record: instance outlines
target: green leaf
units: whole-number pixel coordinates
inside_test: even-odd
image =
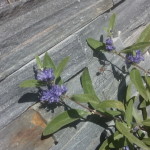
[[[77,102],[86,103],[90,102],[89,103],[99,104],[101,102],[96,99],[94,98],[96,97],[91,94],[79,94],[77,95],[72,95],[71,99]]]
[[[127,87],[126,98],[126,102],[128,102],[131,98],[132,94],[131,89],[132,91],[132,83],[130,82]]]
[[[67,57],[62,60],[61,61],[58,65],[55,71],[55,77],[56,79],[59,78],[64,69],[67,64],[68,60],[69,62],[69,57]]]
[[[142,139],[142,140],[145,144],[150,146],[150,138],[146,138]]]
[[[145,108],[146,108],[147,105],[145,100],[142,100],[139,106],[140,109]]]
[[[110,136],[104,141],[99,149],[100,150],[107,150],[108,148],[109,143],[113,140],[113,138],[119,134],[119,132],[117,131],[112,135]]]
[[[40,56],[35,56],[36,61],[38,68],[38,69],[42,70],[43,69],[43,65],[39,57]]]
[[[91,104],[93,108],[97,110],[99,107],[100,102],[96,97],[91,94],[77,94],[79,95],[74,95],[70,98],[73,100],[77,102],[84,103],[90,103]]]
[[[55,72],[55,67],[54,63],[50,57],[46,51],[43,62],[43,67],[46,68],[52,68]]]
[[[62,79],[60,78],[62,77],[58,77],[55,81],[55,84],[60,85],[62,85],[64,83]]]
[[[43,134],[45,136],[52,134],[64,126],[77,120],[84,117],[85,116],[89,115],[91,113],[89,112],[84,111],[82,110],[73,109],[66,111],[62,113],[55,117],[52,121],[48,123],[46,128],[44,129]]]
[[[113,116],[117,116],[123,114],[119,111],[115,110],[105,110],[105,111],[101,109],[100,108],[101,112],[102,112],[109,115]]]
[[[108,30],[109,34],[112,29],[113,31],[114,25],[115,27],[116,14],[114,14],[110,17],[109,21]]]
[[[47,84],[41,81],[35,80],[26,80],[22,82],[19,86],[24,88],[29,87],[37,87],[44,86]]]
[[[89,73],[88,68],[85,68],[81,77],[81,83],[83,90],[85,94],[90,94],[94,96],[95,97],[94,100],[98,102],[100,101],[96,94],[94,89],[92,83]]]
[[[131,99],[130,99],[126,108],[125,115],[126,121],[128,126],[130,127],[133,125],[131,125],[133,117],[132,114],[133,110],[133,106],[135,97]]]
[[[122,102],[115,100],[106,100],[104,101],[99,104],[99,108],[105,110],[108,108],[115,108],[120,110],[124,112],[125,112],[125,108]]]
[[[105,44],[94,39],[90,38],[88,38],[87,41],[88,45],[94,50],[104,50],[105,48]]]
[[[139,43],[133,44],[133,45],[126,48],[120,51],[120,53],[131,53],[136,50],[141,49],[143,49],[149,46],[150,46],[150,42],[141,42]]]
[[[146,90],[147,96],[149,99],[150,102],[150,76],[142,76],[143,79],[146,84]]]
[[[148,86],[150,87],[150,76],[145,76],[145,80]]]
[[[136,43],[143,42],[149,42],[150,40],[150,25],[148,25],[141,34],[136,42]]]
[[[106,147],[108,147],[108,139],[106,139],[103,143],[99,149],[100,150],[107,150]]]
[[[134,106],[133,105],[133,109],[132,114],[137,123],[140,124],[142,122],[142,118],[141,114],[138,113]]]
[[[125,137],[121,134],[120,133],[120,137],[122,137],[116,140],[114,140],[109,144],[109,148],[113,148],[118,149],[128,145],[128,144]]]
[[[150,119],[146,119],[148,120],[145,120],[141,123],[146,126],[150,126]]]
[[[143,84],[142,79],[142,78],[139,71],[137,69],[133,68],[130,73],[130,78],[135,87],[138,91],[141,96],[147,101],[148,101],[147,92],[146,94],[146,89]]]
[[[142,141],[137,138],[131,133],[130,132],[129,128],[127,128],[124,124],[124,123],[117,121],[116,122],[116,127],[120,133],[121,132],[129,141],[129,142],[133,143],[145,150],[149,150],[149,149]]]

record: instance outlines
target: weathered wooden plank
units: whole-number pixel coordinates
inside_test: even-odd
[[[54,141],[52,138],[52,137],[47,138],[49,139],[41,140],[41,135],[43,131],[46,126],[46,122],[43,119],[40,114],[35,111],[30,109],[10,124],[7,127],[0,131],[0,142],[1,150],[32,150],[49,150],[49,149],[52,145]]]
[[[3,79],[21,67],[28,62],[33,59],[36,54],[40,54],[46,51],[68,36],[82,27],[104,12],[112,7],[112,1],[110,0],[106,1],[102,0],[96,0],[92,1],[88,0],[83,0],[79,2],[74,0],[73,3],[68,3],[71,5],[63,5],[61,9],[56,7],[52,2],[47,2],[38,8],[34,9],[30,12],[27,13],[7,22],[1,26],[0,30],[1,36],[1,46],[0,67],[0,73],[1,71],[0,77],[1,81]],[[61,6],[61,2],[60,4],[57,6]]]
[[[38,99],[31,100],[27,100],[28,97],[21,98],[24,94],[29,92],[32,89],[24,89],[19,87],[19,85],[23,80],[30,79],[34,78],[33,67],[35,65],[35,61],[32,61],[18,71],[17,71],[7,78],[0,83],[0,117],[1,119],[0,124],[0,128],[4,127],[4,126],[10,122],[17,116],[24,111]],[[67,56],[70,56],[70,61],[62,77],[65,81],[71,77],[76,73],[86,66],[86,58],[85,54],[82,50],[81,44],[79,43],[78,39],[75,34],[74,36],[72,36],[68,39],[48,51],[54,60],[56,64],[63,58]],[[24,98],[24,101],[29,101],[26,103],[21,103]]]
[[[116,26],[117,30],[122,32],[121,37],[123,41],[129,36],[137,29],[141,26],[143,26],[149,23],[150,21],[150,4],[149,0],[137,0],[135,1],[127,0],[113,10],[114,14],[115,12],[117,16],[117,22]]]
[[[105,99],[106,98],[117,97],[117,89],[119,82],[118,80],[114,80],[114,74],[109,74],[109,72],[104,72],[106,73],[99,76],[95,76],[97,71],[101,66],[95,58],[92,62],[92,51],[90,51],[86,43],[85,39],[88,37],[92,37],[98,39],[103,32],[101,32],[103,27],[106,23],[105,14],[92,22],[75,34],[64,41],[62,41],[59,45],[54,47],[54,48],[49,50],[49,54],[50,53],[54,59],[56,63],[62,58],[69,54],[73,60],[67,67],[66,71],[63,75],[63,78],[66,80],[73,76],[76,73],[82,69],[88,62],[89,64],[90,73],[93,78],[94,84],[97,84],[96,90],[101,97]],[[1,119],[0,125],[1,129],[22,113],[30,106],[33,104],[33,101],[36,101],[37,97],[34,95],[34,99],[28,99],[33,97],[33,95],[28,92],[34,92],[34,90],[29,89],[29,90],[18,88],[18,84],[23,80],[31,78],[34,76],[32,72],[32,66],[34,66],[34,61],[32,61],[8,77],[0,83],[0,121]],[[96,141],[98,146],[99,142],[99,136],[102,129],[99,129],[99,126],[89,124],[85,125],[84,123],[78,126],[77,130],[70,128],[64,129],[60,131],[55,134],[58,139],[60,143],[52,148],[56,150],[62,148],[63,145],[65,149],[77,149],[81,150],[85,148],[85,144],[90,150],[90,145],[93,145],[93,149],[95,148],[92,140],[93,138],[97,137]],[[75,92],[80,93],[82,90],[78,87],[80,83],[76,84],[77,79],[75,82],[71,84],[72,79],[67,83],[70,90],[69,92],[70,94]],[[131,15],[126,18],[128,20],[121,22],[127,24],[124,26],[119,25],[120,29],[124,32],[126,32],[126,26],[129,27],[133,22],[129,23],[132,17]],[[116,59],[108,54],[106,57],[108,60],[112,60],[115,65],[119,64],[120,68],[124,62],[120,63],[120,60]],[[128,6],[125,5],[130,1],[126,1],[122,6],[122,10],[120,5],[120,12],[121,11],[118,15],[121,21],[121,16],[127,12],[122,11]],[[47,119],[51,119],[51,117],[59,113],[62,109],[56,108],[54,114],[46,113]],[[109,64],[106,69],[112,69]],[[47,40],[41,47],[48,43]],[[85,137],[84,135],[87,131],[88,133]],[[114,88],[112,90],[111,86],[112,84]],[[127,36],[123,36],[124,40]],[[103,96],[102,90],[104,90],[104,94]],[[79,145],[75,145],[75,143],[79,143]],[[43,53],[44,49],[40,52]],[[74,106],[72,103],[69,105]],[[19,98],[23,95],[23,98]],[[132,12],[130,8],[129,11]],[[41,42],[43,40],[38,40]],[[16,61],[18,59],[15,57]],[[87,136],[90,134],[92,136]],[[34,57],[34,54],[31,56]],[[23,94],[28,93],[27,95]],[[20,67],[24,64],[20,65]],[[80,135],[78,139],[78,135]],[[77,146],[81,145],[81,147]],[[71,136],[74,135],[74,137]]]

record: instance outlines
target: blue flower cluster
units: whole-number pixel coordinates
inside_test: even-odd
[[[49,82],[47,83],[51,85],[49,85],[50,87],[50,88],[46,90],[44,90],[41,92],[41,96],[40,100],[42,101],[46,101],[50,103],[56,102],[56,103],[60,101],[60,97],[66,93],[67,92],[67,88],[63,85],[53,85],[52,82],[55,78],[53,71],[53,69],[45,69],[42,71],[38,72],[37,76],[37,80]]]
[[[134,57],[134,55],[130,53],[126,55],[126,63],[129,64],[136,63],[140,63],[140,61],[144,61],[144,58],[142,52],[140,50],[136,50],[136,54]]]
[[[106,50],[111,51],[116,49],[113,44],[113,42],[111,38],[110,37],[106,39]]]
[[[48,101],[49,103],[58,102],[60,101],[60,96],[66,93],[67,91],[66,87],[62,85],[61,86],[57,85],[53,85],[52,87],[51,85],[51,88],[47,90],[44,90],[42,93],[41,99],[39,100],[44,101]]]
[[[37,75],[37,80],[44,81],[50,81],[54,80],[55,77],[54,76],[53,69],[44,69],[44,70],[39,72]]]

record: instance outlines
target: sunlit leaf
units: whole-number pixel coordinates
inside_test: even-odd
[[[91,94],[77,94],[79,95],[74,95],[70,98],[73,100],[77,102],[84,103],[90,103],[95,110],[99,107],[100,101],[96,99],[98,98],[96,97]]]
[[[140,103],[139,108],[141,109],[146,107],[146,101],[144,100]]]
[[[78,102],[84,103],[88,103],[89,102],[90,103],[99,104],[99,101],[96,99],[94,98],[96,97],[91,94],[79,94],[77,95],[72,95],[71,99]]]
[[[133,45],[126,48],[120,51],[120,53],[132,53],[133,51],[141,49],[142,51],[142,49],[147,47],[150,46],[150,42],[142,42],[134,44]]]
[[[99,108],[104,109],[102,110],[106,110],[108,108],[115,108],[124,112],[125,110],[125,108],[122,102],[115,100],[106,100],[104,101],[99,104]]]
[[[129,101],[130,100],[132,95],[132,90],[131,92],[132,88],[132,83],[130,82],[127,87],[126,97],[126,101]]]
[[[88,45],[94,50],[104,50],[105,48],[105,44],[101,42],[91,38],[88,38],[87,41]]]
[[[29,87],[37,87],[44,86],[47,84],[41,81],[35,80],[26,80],[22,82],[19,86],[24,88]]]
[[[150,76],[142,76],[143,79],[146,84],[146,90],[147,96],[149,99],[150,102]]]
[[[137,123],[140,124],[142,121],[142,117],[140,113],[139,114],[133,105],[133,109],[132,114]]]
[[[65,57],[67,58],[62,59],[60,63],[58,65],[55,71],[55,77],[57,80],[58,76],[59,78],[61,74],[66,66],[68,62],[70,57]]]
[[[126,128],[128,127],[124,125],[124,123],[117,121],[116,122],[116,127],[120,133],[122,133],[129,141],[130,142],[135,144],[141,148],[145,150],[149,150],[149,149],[142,141],[137,138],[131,133],[130,132],[129,128]]]
[[[83,110],[72,109],[67,111],[66,111],[62,113],[57,116],[51,121],[47,124],[47,126],[43,132],[43,135],[46,136],[52,134],[57,131],[64,126],[77,120],[86,116],[90,114],[90,112],[83,111]]]
[[[38,69],[42,70],[43,69],[43,65],[39,57],[40,56],[37,56],[35,57],[38,68]]]
[[[96,94],[94,89],[92,83],[89,73],[88,68],[86,68],[86,70],[85,68],[81,77],[81,83],[83,90],[85,94],[90,94],[94,96],[94,100],[98,102],[100,101]]]
[[[145,80],[148,86],[150,87],[150,76],[145,76]]]
[[[134,99],[136,98],[133,98],[129,100],[126,108],[125,115],[126,121],[128,126],[131,127],[131,125],[133,117],[132,115],[133,109]]]
[[[142,140],[145,144],[150,146],[150,138],[146,138],[142,139]]]
[[[114,14],[110,17],[109,21],[108,30],[109,33],[114,29],[116,17],[116,14]]]
[[[145,120],[141,123],[146,126],[150,126],[150,119],[146,119],[148,120]]]
[[[53,68],[51,69],[55,70],[55,66],[54,63],[50,57],[47,52],[46,52],[44,56],[43,65],[44,68]]]
[[[148,25],[141,34],[136,42],[136,43],[143,42],[149,42],[150,40],[150,25]]]
[[[146,94],[146,89],[143,84],[142,79],[142,78],[139,71],[138,70],[134,68],[134,69],[131,70],[130,74],[130,78],[135,87],[143,98],[147,101],[148,101],[147,92]]]
[[[102,109],[99,108],[98,110],[106,114],[110,115],[114,117],[115,116],[121,115],[123,113],[117,110],[104,110],[101,108]]]

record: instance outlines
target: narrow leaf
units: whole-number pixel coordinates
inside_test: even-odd
[[[134,98],[130,99],[126,108],[125,115],[126,121],[128,126],[131,127],[132,120],[133,118],[132,114],[133,110]]]
[[[150,138],[146,138],[142,139],[142,140],[145,144],[150,146]]]
[[[145,76],[145,79],[148,86],[150,87],[150,76]]]
[[[149,46],[150,46],[150,42],[141,42],[139,43],[133,44],[133,45],[126,48],[120,51],[122,53],[131,53],[136,50],[141,49],[141,50]]]
[[[129,141],[129,142],[133,143],[142,148],[145,150],[149,150],[149,149],[142,141],[137,138],[131,133],[130,132],[129,128],[127,128],[124,124],[124,123],[117,121],[116,122],[116,127],[120,133],[121,132]]]
[[[133,109],[132,114],[137,123],[140,124],[142,122],[142,118],[141,114],[138,113],[134,106],[133,105]]]
[[[38,69],[42,70],[43,69],[43,65],[39,57],[40,56],[35,56],[36,61],[38,68]]]
[[[90,103],[92,107],[96,110],[99,108],[100,101],[96,99],[98,98],[96,97],[91,94],[80,94],[78,95],[74,95],[70,98],[73,100],[77,102],[84,103]]]
[[[66,111],[62,113],[55,117],[52,121],[47,124],[47,126],[43,132],[43,135],[46,136],[52,134],[64,126],[77,120],[85,116],[90,114],[91,113],[82,110],[72,109],[67,111]]]
[[[104,110],[100,109],[101,112],[105,113],[114,117],[115,116],[116,116],[123,114],[119,111],[115,110]]]
[[[58,76],[59,78],[64,69],[66,65],[69,60],[69,57],[67,57],[62,60],[61,61],[58,65],[55,71],[55,77],[57,80]]]
[[[26,80],[22,82],[19,86],[24,88],[29,87],[36,87],[45,86],[46,84],[46,83],[36,80]]]
[[[147,101],[148,101],[147,92],[146,94],[146,89],[143,84],[142,79],[142,78],[139,71],[138,70],[134,68],[134,69],[131,70],[130,74],[130,78],[135,87],[143,98]]]
[[[113,135],[110,136],[104,141],[99,149],[100,150],[107,150],[108,148],[108,146],[111,140],[112,142],[113,138],[119,134],[117,130]]]
[[[104,50],[105,46],[105,44],[94,39],[90,38],[88,38],[87,41],[88,45],[94,50]]]
[[[143,42],[149,42],[150,40],[150,25],[148,25],[141,34],[136,42],[136,43]]]
[[[131,89],[132,91],[132,83],[130,82],[127,87],[126,98],[126,102],[128,102],[131,98],[132,94]]]
[[[55,70],[55,66],[54,63],[50,57],[46,51],[43,62],[43,67],[46,68],[51,68]]]
[[[85,68],[81,77],[81,83],[83,90],[85,94],[91,94],[95,97],[94,100],[98,102],[100,101],[96,94],[94,89],[92,83],[89,73],[88,68],[86,68],[86,70]]]
[[[110,18],[109,21],[108,32],[110,33],[113,29],[115,25],[116,15],[117,14],[113,14]]]
[[[121,138],[117,139],[118,140],[114,140],[109,144],[109,148],[113,148],[118,149],[128,145],[128,144],[125,137],[121,134],[120,135]],[[121,137],[121,136],[122,136],[123,137]]]
[[[123,103],[119,101],[115,100],[106,100],[102,102],[99,104],[99,107],[104,110],[106,110],[108,108],[115,108],[125,112],[125,109]]]
[[[96,97],[91,94],[79,94],[77,95],[72,95],[71,99],[77,102],[86,103],[90,102],[89,103],[99,104],[99,101],[98,103],[97,99],[94,98]]]
[[[145,120],[141,123],[146,126],[150,126],[150,119],[146,119],[148,120]]]

